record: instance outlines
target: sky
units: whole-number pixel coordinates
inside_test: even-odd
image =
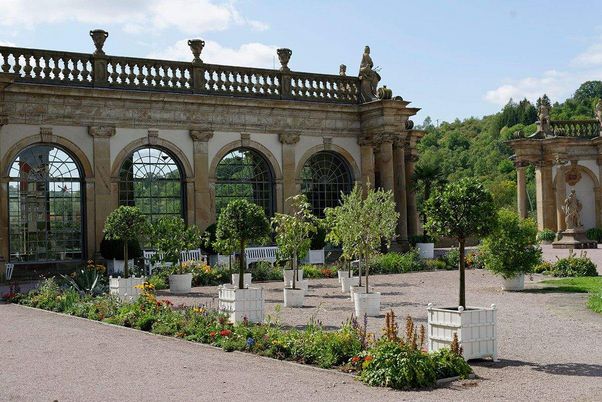
[[[215,0],[0,0],[0,45],[82,52],[92,52],[94,48],[88,32],[98,27],[110,31],[104,51],[112,55],[165,58],[190,61],[192,56],[187,44],[187,39],[200,38],[207,42],[201,57],[205,62],[271,68],[278,65],[276,48],[287,47],[294,51],[288,66],[293,70],[337,74],[340,64],[346,64],[348,75],[357,74],[364,46],[369,44],[374,64],[380,67],[381,82],[416,107],[422,108],[415,120],[419,123],[427,116],[438,122],[496,113],[510,98],[535,100],[545,92],[554,101],[562,101],[571,95],[583,81],[602,79],[602,1],[493,1],[459,0],[455,1],[253,0],[223,1]]]

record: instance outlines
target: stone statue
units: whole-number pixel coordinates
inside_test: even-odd
[[[581,220],[582,203],[577,199],[575,190],[573,189],[569,195],[565,200],[564,205],[562,209],[565,214],[565,221],[567,229],[578,229],[583,226]]]
[[[346,68],[347,68],[345,64],[341,64],[340,66],[339,75],[342,76],[346,76]]]
[[[374,68],[373,62],[370,55],[370,50],[369,46],[366,46],[362,58],[359,70],[360,90],[362,102],[366,102],[373,101],[378,99],[377,86],[381,78],[377,71]]]
[[[600,99],[597,103],[595,109],[595,115],[601,127],[602,127],[602,99]]]
[[[544,102],[542,102],[539,107],[538,114],[538,118],[540,125],[540,130],[545,133],[549,132],[550,124],[550,118],[549,116],[550,106],[548,105]]]

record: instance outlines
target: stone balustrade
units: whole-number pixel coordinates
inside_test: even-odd
[[[219,65],[194,62],[184,62],[104,55],[20,48],[0,46],[0,72],[15,75],[15,82],[19,82],[135,90],[159,91],[213,95],[283,99],[348,104],[359,104],[359,81],[357,77],[299,72],[283,69],[278,70]]]
[[[568,137],[576,137],[589,138],[598,137],[600,134],[600,122],[595,119],[590,120],[550,120],[550,129],[553,136]]]

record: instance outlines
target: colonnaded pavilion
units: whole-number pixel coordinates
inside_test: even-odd
[[[292,53],[288,48],[276,51],[281,67],[277,70],[208,64],[202,61],[203,40],[189,40],[192,62],[157,60],[107,55],[103,49],[108,33],[100,29],[90,32],[96,49],[92,54],[0,46],[0,257],[19,266],[54,268],[98,256],[106,216],[119,205],[136,205],[153,221],[165,215],[179,216],[204,228],[214,222],[221,209],[232,199],[246,198],[262,206],[268,215],[287,210],[287,198],[300,192],[307,194],[315,213],[322,216],[324,208],[337,205],[341,192],[348,192],[356,182],[393,190],[400,215],[398,226],[399,241],[405,245],[409,236],[417,234],[416,195],[407,187],[417,157],[416,144],[423,132],[414,129],[410,117],[419,111],[385,87],[377,88],[380,76],[374,68],[368,46],[364,51],[358,75],[347,76],[344,64],[335,75],[291,71],[288,66]]]

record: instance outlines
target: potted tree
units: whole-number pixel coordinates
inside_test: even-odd
[[[311,243],[311,234],[316,232],[316,220],[311,211],[310,206],[305,195],[301,194],[291,197],[291,215],[277,213],[272,220],[272,224],[276,234],[276,241],[280,254],[290,260],[292,271],[292,278],[290,286],[285,286],[284,291],[284,305],[287,307],[303,307],[305,289],[299,282],[298,273],[298,262],[299,258],[303,258],[309,251]]]
[[[429,200],[433,188],[439,186],[444,180],[444,176],[440,166],[433,162],[422,162],[417,164],[412,175],[412,184],[416,190],[419,190],[419,194],[423,201]],[[418,250],[421,258],[430,259],[434,259],[434,239],[430,236],[426,227],[427,217],[423,202],[423,206],[420,210],[420,217],[422,221],[423,235],[414,236],[411,241]]]
[[[532,272],[533,268],[541,262],[541,249],[537,244],[537,225],[532,219],[520,219],[516,212],[503,209],[498,212],[496,226],[489,236],[484,239],[480,248],[486,269],[503,278],[502,290],[524,290],[524,274]]]
[[[369,285],[369,265],[371,256],[378,252],[382,245],[383,240],[389,245],[394,236],[399,215],[395,210],[395,202],[391,191],[368,189],[364,198],[361,186],[355,186],[351,193],[342,196],[335,219],[341,229],[346,227],[346,231],[353,233],[354,241],[357,246],[358,254],[360,258],[360,266],[364,266],[365,276],[365,289],[360,292],[354,288],[353,294],[356,317],[362,317],[365,313],[369,316],[378,316],[380,311],[380,293],[372,291]]]
[[[348,210],[348,206],[340,205],[334,208],[325,208],[325,224],[328,228],[328,232],[326,238],[331,244],[338,246],[340,245],[342,249],[342,253],[340,257],[341,267],[347,269],[338,271],[338,275],[341,287],[343,293],[349,293],[352,286],[361,286],[361,265],[359,268],[359,275],[355,277],[352,265],[350,262],[359,255],[358,238],[355,232],[349,230],[349,225],[354,222],[349,222],[352,218]]]
[[[169,267],[163,267],[170,271],[169,280],[170,292],[176,294],[185,294],[191,292],[192,282],[192,271],[194,263],[181,261],[181,252],[187,250],[198,248],[202,241],[202,235],[200,229],[195,225],[187,226],[182,217],[163,217],[152,226],[152,243],[161,257],[163,262],[169,264]]]
[[[237,243],[240,257],[239,262],[239,276],[238,287],[232,287],[220,286],[219,291],[219,309],[230,314],[231,321],[240,322],[245,318],[251,322],[263,322],[263,288],[245,287],[244,281],[245,261],[245,247],[250,242],[260,244],[268,240],[270,232],[270,225],[262,208],[246,200],[241,199],[230,202],[221,213],[218,219],[216,235],[217,241],[232,241]]]
[[[108,273],[111,275],[124,274],[124,270],[125,264],[123,251],[124,251],[123,241],[119,240],[107,239],[105,234],[100,244],[100,254],[105,259]],[[135,239],[128,241],[128,257],[129,259],[128,264],[133,266],[135,258],[140,258],[142,255],[142,250],[139,242]]]
[[[123,243],[123,253],[125,264],[123,272],[123,277],[114,278],[110,277],[109,285],[111,294],[116,294],[122,299],[128,297],[137,298],[140,292],[136,286],[143,284],[145,278],[142,276],[138,278],[129,276],[130,272],[128,247],[128,243],[133,240],[139,240],[144,238],[150,233],[150,226],[146,218],[137,207],[124,206],[120,206],[109,214],[105,222],[104,231],[106,239],[111,240],[121,240]]]
[[[465,241],[470,236],[486,236],[492,231],[496,221],[496,213],[492,195],[484,187],[481,183],[473,179],[463,179],[459,181],[447,184],[444,189],[436,190],[426,202],[425,209],[427,216],[426,226],[430,233],[455,238],[459,246],[459,298],[457,307],[436,308],[429,304],[428,313],[429,349],[433,351],[450,346],[455,333],[462,346],[465,359],[481,358],[489,356],[496,360],[497,349],[495,325],[496,313],[495,304],[489,308],[467,307],[465,295]]]

